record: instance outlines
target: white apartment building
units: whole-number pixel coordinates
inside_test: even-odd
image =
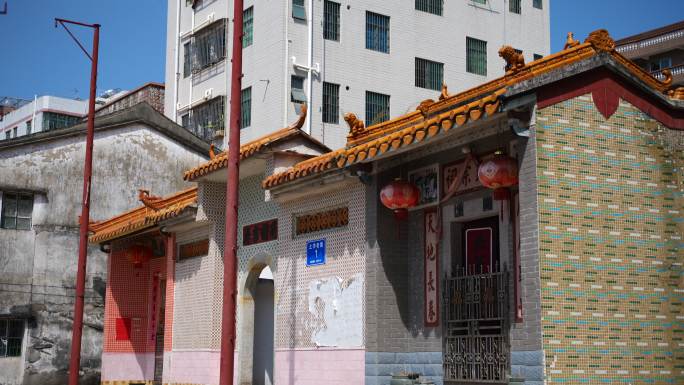
[[[342,115],[351,111],[368,126],[414,110],[422,99],[437,99],[444,82],[452,94],[504,74],[504,60],[498,57],[499,47],[509,45],[522,51],[527,62],[550,53],[549,0],[284,0],[278,1],[244,0],[244,18],[242,100],[242,142],[249,141],[282,127],[295,120],[304,101],[310,106],[304,129],[333,149],[344,146],[348,130]],[[233,1],[227,0],[169,0],[167,40],[165,115],[210,141],[222,142],[229,109]]]
[[[0,140],[4,140],[39,132],[46,131],[68,127],[80,122],[86,113],[88,104],[87,100],[79,100],[50,96],[41,96],[35,98],[32,102],[27,103],[3,116],[0,122]]]

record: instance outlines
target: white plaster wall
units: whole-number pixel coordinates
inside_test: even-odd
[[[381,0],[341,1],[340,20],[341,35],[339,43],[322,38],[323,0],[314,0],[314,63],[321,64],[321,74],[314,78],[312,107],[310,111],[313,135],[334,149],[344,145],[348,129],[340,115],[339,124],[322,124],[322,81],[340,84],[340,113],[353,112],[362,119],[365,115],[365,90],[391,95],[390,116],[396,117],[412,110],[424,99],[437,97],[440,92],[414,87],[415,56],[444,63],[444,79],[452,93],[461,91],[502,75],[505,63],[498,55],[498,49],[505,44],[523,50],[526,61],[531,61],[534,54],[548,55],[550,51],[549,16],[550,0],[543,0],[543,9],[532,8],[532,1],[522,1],[521,15],[508,12],[508,0],[489,0],[485,7],[468,0],[445,1],[443,16],[417,11],[413,0],[385,1]],[[261,1],[246,0],[244,8],[254,5],[254,44],[243,51],[244,58],[242,88],[252,86],[252,126],[242,131],[242,140],[246,141],[266,134],[295,120],[298,112],[289,97],[290,75],[295,74],[290,58],[295,55],[299,64],[306,64],[308,39],[306,23],[291,18],[291,1]],[[390,16],[390,54],[365,49],[365,10]],[[466,73],[466,35],[487,41],[488,57],[487,77]],[[229,60],[214,71],[221,74],[192,84],[193,97],[202,96],[206,88],[214,88],[214,95],[227,93],[231,81],[224,76],[230,73]],[[198,22],[205,19],[207,13],[214,12],[217,18],[233,7],[230,0],[204,1],[195,17]],[[182,4],[181,31],[187,31],[191,22],[192,9]],[[190,80],[184,79],[179,86],[179,100],[186,105],[189,97]],[[172,82],[168,69],[174,63],[167,50],[167,88]],[[169,35],[177,19],[169,17]],[[169,9],[177,6],[176,0],[169,0]],[[229,24],[228,43],[232,35],[232,24]],[[232,57],[229,43],[227,57]],[[286,59],[286,43],[289,48]],[[288,117],[283,120],[284,111]]]

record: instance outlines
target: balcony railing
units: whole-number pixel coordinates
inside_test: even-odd
[[[670,70],[673,77],[680,75],[684,75],[684,64],[680,64],[680,65],[673,66],[668,68]],[[658,70],[660,71],[652,71],[651,74],[652,76],[661,81],[664,80],[664,75],[662,74],[662,70]]]
[[[671,40],[680,39],[684,38],[684,29],[671,32],[666,34],[643,40],[631,43],[616,47],[616,50],[621,53],[637,50],[664,43]]]

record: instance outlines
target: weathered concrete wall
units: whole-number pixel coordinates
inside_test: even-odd
[[[0,373],[18,370],[13,379],[0,378],[2,384],[65,384],[73,315],[73,300],[77,258],[78,220],[82,190],[82,168],[84,153],[84,136],[71,136],[17,146],[0,146],[0,190],[34,192],[34,206],[31,230],[0,230],[0,315],[29,319],[27,337],[24,341],[25,358],[11,368],[10,360],[0,360]],[[182,181],[182,172],[204,160],[203,156],[187,149],[146,125],[131,123],[115,129],[97,131],[95,139],[91,207],[91,220],[101,220],[137,206],[137,188],[147,187],[156,195],[165,195],[189,186]],[[99,379],[106,263],[106,255],[92,246],[89,250],[87,275],[85,321],[82,355],[83,383],[97,383]]]

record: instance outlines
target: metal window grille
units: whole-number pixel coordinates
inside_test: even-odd
[[[466,58],[467,72],[487,76],[487,42],[469,37],[466,37]]]
[[[366,48],[368,49],[386,53],[389,53],[390,45],[390,17],[367,11],[366,14]]]
[[[521,12],[521,0],[509,0],[509,11],[513,13],[520,14]]]
[[[323,104],[322,119],[324,123],[339,124],[339,85],[331,83],[323,82]]]
[[[306,20],[306,12],[304,2],[304,0],[292,0],[292,17],[296,19],[302,20]]]
[[[543,7],[543,5],[542,0],[533,0],[533,7],[538,9],[542,9]]]
[[[330,40],[339,41],[340,37],[340,4],[329,0],[325,0],[324,5],[324,39]]]
[[[476,3],[486,5],[487,1],[488,0],[472,0],[473,3]]]
[[[291,101],[295,103],[304,103],[308,100],[304,91],[304,84],[305,78],[301,76],[293,75],[291,77]]]
[[[192,109],[190,113],[190,117],[186,119],[187,114],[181,118],[183,126],[187,128],[191,132],[197,136],[207,141],[213,140],[217,131],[223,130],[225,125],[225,96],[219,96]]]
[[[366,127],[389,120],[390,114],[390,96],[388,95],[367,91],[366,92]]]
[[[190,115],[187,113],[181,116],[181,126],[187,129],[190,128]]]
[[[15,126],[12,130],[13,136],[15,138],[17,137],[18,131],[18,127]]]
[[[443,83],[443,63],[436,62],[419,58],[415,58],[415,86],[417,87],[435,90],[440,90]]]
[[[192,72],[192,55],[191,44],[190,42],[183,44],[184,50],[184,57],[183,72],[183,76],[184,78],[189,76]]]
[[[29,135],[31,134],[32,130],[32,120],[28,120],[26,123],[26,134]]]
[[[24,332],[24,327],[25,321],[16,319],[0,319],[0,357],[21,357],[22,343]]]
[[[243,11],[243,37],[242,42],[243,48],[250,46],[253,42],[253,7],[250,7]]]
[[[65,128],[76,124],[81,121],[81,117],[77,116],[70,115],[51,112],[43,112],[43,131]]]
[[[251,126],[251,87],[241,90],[241,120],[240,129],[245,128]]]
[[[31,224],[33,204],[33,196],[29,194],[24,194],[5,192],[2,197],[2,213],[0,221],[0,227],[7,229],[27,230],[31,230]]]
[[[421,11],[430,13],[441,16],[443,13],[443,0],[415,0],[415,9]]]
[[[196,73],[225,59],[226,55],[226,19],[222,19],[203,29],[194,36],[192,42],[192,72]]]

